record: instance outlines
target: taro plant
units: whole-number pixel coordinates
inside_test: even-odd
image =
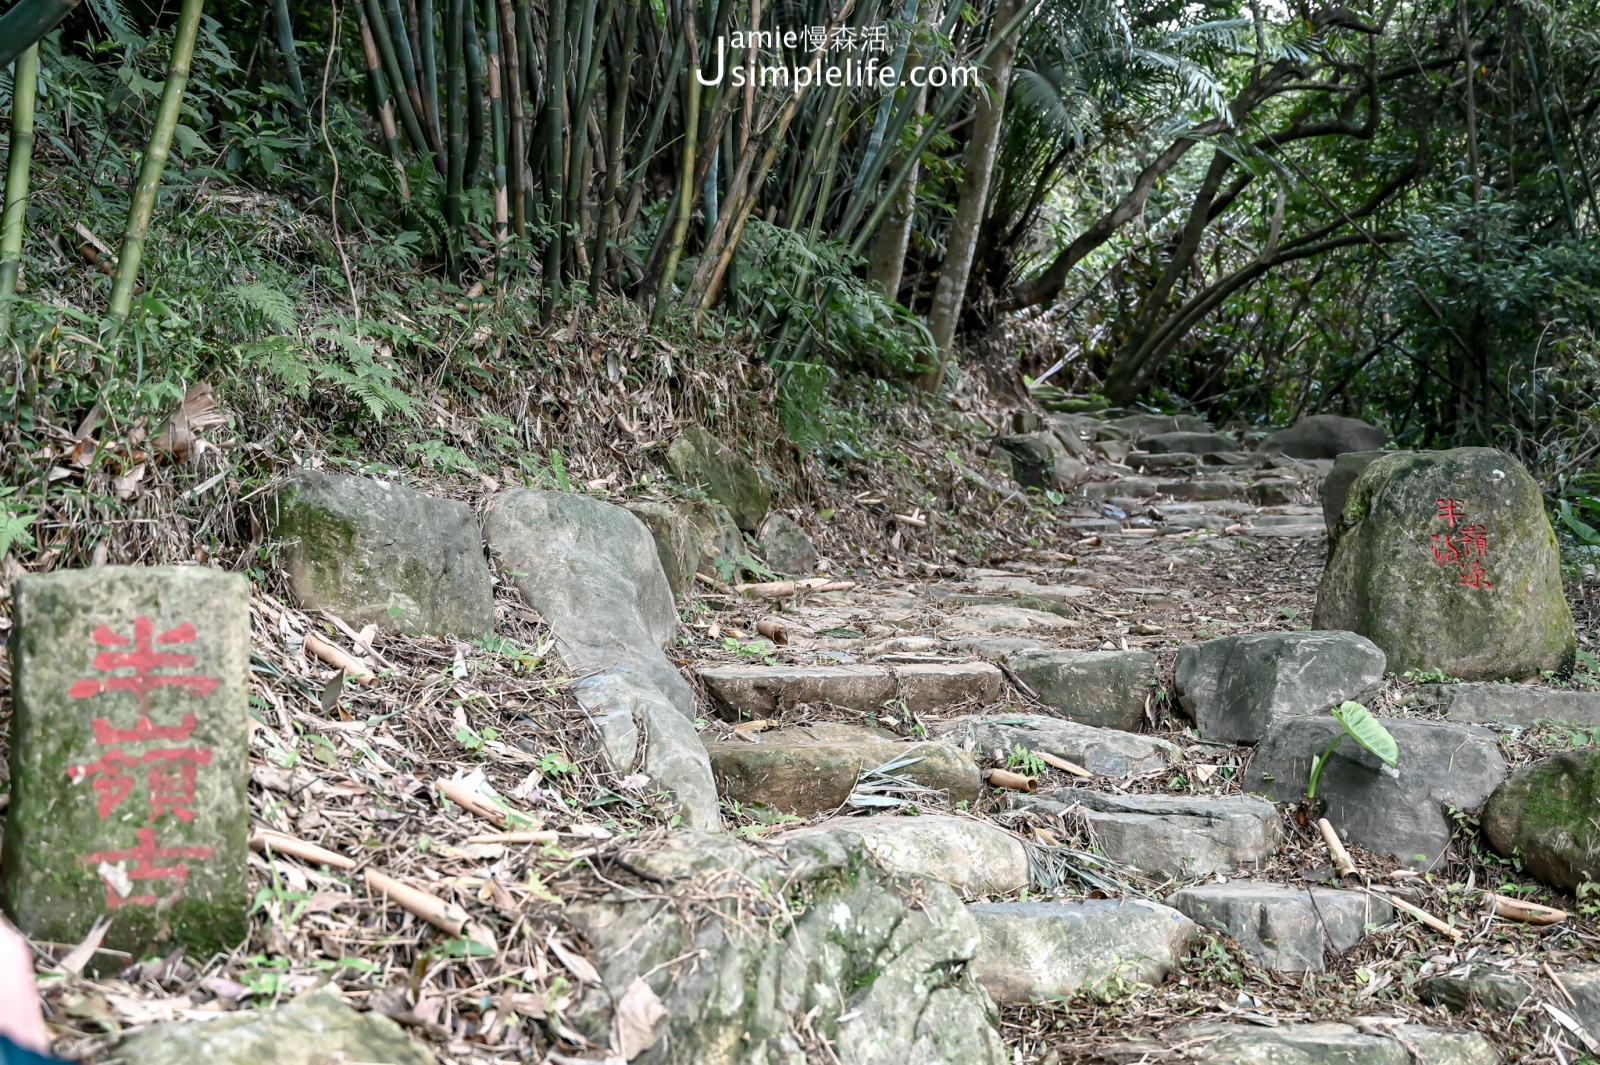
[[[1329,712],[1342,725],[1342,730],[1313,761],[1306,792],[1306,803],[1314,802],[1320,776],[1337,746],[1347,735],[1381,759],[1386,765],[1393,767],[1397,764],[1399,751],[1396,742],[1388,730],[1378,722],[1362,704],[1352,701],[1346,701]]]

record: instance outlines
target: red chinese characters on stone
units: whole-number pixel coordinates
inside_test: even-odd
[[[1456,566],[1460,585],[1476,589],[1493,588],[1482,565],[1489,556],[1487,531],[1484,525],[1467,522],[1462,510],[1462,501],[1454,498],[1436,499],[1436,518],[1448,522],[1451,531],[1432,535],[1430,547],[1437,567]]]
[[[195,713],[188,713],[175,725],[156,724],[148,715],[150,694],[162,688],[178,687],[199,698],[210,694],[219,683],[216,678],[182,672],[194,665],[194,655],[155,649],[157,645],[192,643],[198,634],[188,623],[158,634],[152,621],[142,616],[136,620],[131,640],[101,625],[92,637],[99,647],[132,647],[133,651],[103,651],[95,655],[93,668],[112,675],[75,681],[67,693],[75,699],[128,691],[137,697],[140,717],[132,727],[115,727],[107,717],[95,717],[92,722],[94,744],[107,749],[96,760],[66,769],[74,785],[91,778],[99,819],[106,820],[133,795],[139,769],[143,770],[147,826],[137,829],[137,845],[126,849],[99,851],[80,856],[80,863],[100,867],[106,887],[106,904],[111,910],[131,904],[155,905],[157,895],[130,893],[135,882],[168,881],[179,891],[188,878],[190,868],[179,859],[197,860],[213,857],[213,847],[157,847],[155,824],[167,814],[186,824],[195,820],[194,802],[198,767],[210,765],[213,751],[203,746],[166,746],[132,752],[125,747],[159,742],[184,744],[198,725]]]

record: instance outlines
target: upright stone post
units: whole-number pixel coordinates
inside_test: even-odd
[[[0,859],[0,904],[24,933],[37,940],[76,944],[102,914],[112,921],[103,945],[142,957],[181,946],[196,953],[233,949],[244,936],[247,916],[249,587],[246,578],[212,569],[117,566],[24,576],[15,581],[11,659],[13,707],[10,746],[10,798]]]

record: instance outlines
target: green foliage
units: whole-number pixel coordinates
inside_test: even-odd
[[[1387,729],[1378,722],[1361,703],[1346,701],[1329,711],[1344,729],[1314,760],[1306,791],[1306,800],[1314,800],[1321,773],[1339,742],[1347,736],[1380,758],[1386,765],[1393,767],[1397,764],[1399,755],[1397,743]]]
[[[21,501],[13,498],[18,489],[14,486],[0,486],[0,560],[14,547],[26,552],[36,545],[30,529],[37,513],[22,509]]]
[[[1024,775],[1033,776],[1040,776],[1045,772],[1047,765],[1036,753],[1024,747],[1020,744],[1015,744],[1006,761],[1008,768],[1020,770]]]

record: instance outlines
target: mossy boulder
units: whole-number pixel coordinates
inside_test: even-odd
[[[327,609],[356,628],[371,623],[385,631],[468,637],[494,631],[493,585],[476,516],[465,503],[432,497],[384,480],[297,468],[267,508],[272,535],[281,542],[281,560],[297,602],[309,610]]]
[[[770,505],[770,492],[759,471],[748,461],[703,427],[690,425],[669,446],[665,459],[674,475],[688,486],[701,488],[713,499],[725,505],[739,529],[752,532],[758,528]]]
[[[1600,811],[1600,750],[1570,751],[1537,761],[1515,772],[1492,794],[1481,818],[1484,831],[1494,849],[1506,857],[1517,855],[1529,872],[1548,883],[1572,892],[1583,882],[1600,882],[1600,825],[1596,825],[1596,811]]]
[[[700,549],[695,526],[687,514],[672,504],[655,501],[636,501],[622,504],[625,509],[641,521],[649,531],[655,543],[664,574],[674,595],[681,599],[693,591],[694,574],[700,562]]]
[[[781,513],[773,512],[761,524],[758,537],[764,559],[770,568],[780,575],[792,577],[807,577],[814,573],[817,565],[817,553],[811,538],[801,526]]]
[[[1386,653],[1391,671],[1439,671],[1468,680],[1519,679],[1547,670],[1569,671],[1576,651],[1572,614],[1563,594],[1557,544],[1537,485],[1517,460],[1493,448],[1463,448],[1449,451],[1393,454],[1374,461],[1354,480],[1339,519],[1337,543],[1321,580],[1314,617],[1314,628],[1352,631],[1368,637]]]

